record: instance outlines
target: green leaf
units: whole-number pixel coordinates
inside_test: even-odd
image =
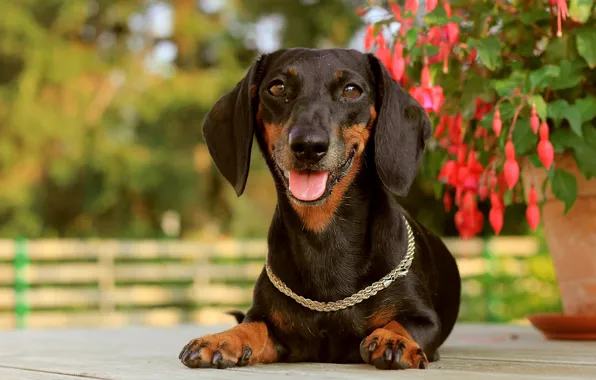
[[[579,111],[581,116],[582,122],[586,122],[591,120],[596,117],[596,96],[590,95],[585,98],[579,99],[576,101],[575,106]]]
[[[578,136],[582,136],[582,116],[579,111],[576,107],[571,107],[573,108],[570,108],[567,114],[567,120],[569,120],[569,124],[571,128]]]
[[[571,0],[569,4],[569,15],[573,20],[582,24],[586,22],[589,19],[594,0]]]
[[[445,9],[442,7],[435,7],[435,8],[432,12],[428,13],[424,16],[425,23],[430,26],[434,26],[436,25],[440,26],[444,25],[448,22],[448,18]]]
[[[558,126],[563,119],[567,119],[571,128],[577,135],[582,136],[582,117],[580,111],[576,106],[571,106],[566,100],[560,99],[555,101],[548,104],[548,116],[555,121],[556,126],[557,124]]]
[[[512,139],[515,149],[517,155],[525,155],[536,149],[536,147],[538,140],[538,136],[533,132],[531,128],[529,119],[521,119],[523,120],[518,120],[513,130]]]
[[[584,63],[578,60],[578,61],[571,62],[567,60],[560,61],[560,74],[555,78],[551,81],[550,88],[554,90],[558,90],[570,88],[577,86],[581,82],[582,78],[582,74],[581,69],[586,66]]]
[[[560,169],[554,171],[551,184],[551,189],[556,198],[564,202],[565,206],[565,210],[564,213],[566,214],[573,206],[577,197],[577,180],[572,174],[567,171]]]
[[[532,99],[532,103],[535,105],[537,113],[541,120],[543,120],[547,118],[547,105],[542,96],[540,95],[534,95],[530,98]]]
[[[578,51],[582,58],[584,58],[588,64],[588,66],[592,69],[596,67],[596,29],[592,26],[590,27],[585,27],[579,30],[578,30],[576,38],[577,46]]]
[[[509,77],[503,79],[495,80],[491,81],[491,86],[495,89],[500,97],[509,96],[513,95],[513,90],[520,87],[526,80],[526,73],[519,71],[513,71]]]
[[[536,9],[529,12],[523,12],[518,15],[508,15],[514,22],[521,21],[526,24],[534,24],[540,21],[547,20],[551,18],[550,14],[546,10],[540,9]]]
[[[427,45],[426,48],[426,52],[428,56],[433,56],[437,55],[439,51],[439,47],[434,45]]]
[[[596,176],[596,128],[589,124],[584,124],[583,129],[584,139],[580,139],[572,148],[573,149],[577,164],[579,169],[586,178],[589,179]]]
[[[418,34],[416,30],[415,29],[411,29],[406,33],[406,37],[407,49],[409,50],[413,49],[412,48],[415,44],[417,40],[418,36]]]
[[[491,36],[482,40],[469,40],[469,46],[473,48],[477,48],[478,52],[478,56],[482,62],[489,70],[493,71],[500,67],[502,63],[501,56],[501,46],[500,41],[496,36]]]
[[[554,120],[555,123],[557,124],[565,118],[565,111],[570,107],[569,103],[565,100],[559,99],[548,104],[548,117]]]
[[[508,191],[503,194],[503,202],[506,207],[510,206],[513,202],[513,196],[512,191]]]
[[[555,131],[550,135],[549,139],[551,142],[556,153],[561,153],[568,149],[583,143],[582,139],[575,133],[568,129],[555,129]]]
[[[582,119],[580,111],[574,106],[571,106],[567,111],[565,118],[569,121],[571,129],[579,136],[582,136]]]
[[[533,153],[527,156],[531,164],[536,168],[543,168],[543,165],[536,151]]]
[[[532,72],[529,77],[531,85],[536,88],[541,88],[548,87],[553,79],[559,76],[562,70],[558,67],[553,65],[546,65],[541,68],[537,70]]]
[[[462,17],[456,16],[448,17],[446,12],[443,7],[436,7],[433,11],[425,15],[424,18],[426,25],[431,26],[443,26],[450,22],[456,22],[458,23],[462,21]]]

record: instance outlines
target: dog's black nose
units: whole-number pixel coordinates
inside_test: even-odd
[[[289,139],[289,145],[296,158],[302,161],[313,163],[319,161],[327,153],[329,146],[329,136],[327,132],[321,129],[301,128],[296,128],[290,132]]]

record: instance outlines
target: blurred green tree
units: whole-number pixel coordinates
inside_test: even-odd
[[[346,1],[264,1],[173,0],[169,1],[105,0],[72,1],[50,0],[11,0],[3,3],[0,19],[0,236],[119,237],[141,238],[162,236],[162,216],[169,210],[180,215],[181,235],[188,237],[206,237],[222,233],[245,237],[265,235],[274,204],[273,186],[261,160],[255,158],[245,197],[239,201],[213,166],[201,136],[202,119],[214,102],[238,81],[259,50],[275,49],[280,41],[285,46],[344,46],[360,23],[353,12],[353,5]],[[279,26],[268,35],[258,31],[267,19]]]

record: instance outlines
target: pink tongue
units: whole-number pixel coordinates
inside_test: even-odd
[[[290,171],[289,180],[289,184],[290,192],[298,199],[304,201],[310,201],[315,200],[321,197],[325,191],[328,177],[328,172],[302,171]]]

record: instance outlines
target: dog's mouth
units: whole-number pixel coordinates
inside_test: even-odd
[[[352,149],[347,159],[337,169],[330,171],[302,170],[282,170],[283,174],[284,182],[288,191],[288,195],[297,203],[309,205],[317,205],[324,201],[331,193],[336,184],[347,175],[353,163],[356,150]]]

